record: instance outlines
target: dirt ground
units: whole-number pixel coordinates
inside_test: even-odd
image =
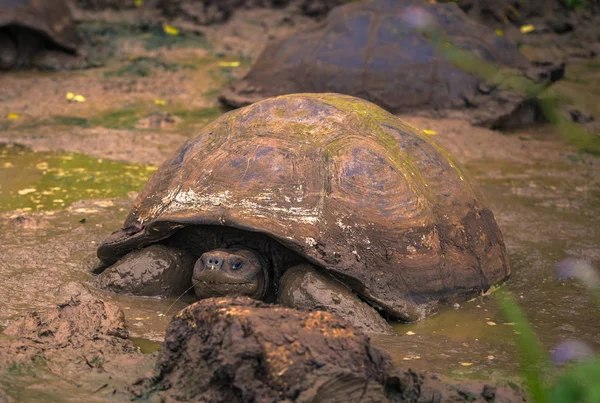
[[[75,71],[44,72],[36,71],[1,73],[0,78],[0,253],[1,294],[7,303],[0,305],[0,329],[28,311],[53,308],[60,300],[56,290],[73,281],[88,281],[97,243],[122,224],[134,195],[156,167],[207,122],[224,112],[216,98],[223,87],[246,72],[268,40],[318,23],[290,9],[256,9],[235,13],[225,24],[201,26],[182,20],[169,21],[181,31],[176,35],[166,35],[152,10],[100,11],[76,11],[78,24],[96,67]],[[600,159],[570,146],[554,126],[543,124],[502,133],[472,126],[463,121],[401,115],[407,122],[426,130],[464,164],[489,201],[504,234],[515,274],[508,286],[526,309],[545,346],[550,348],[561,339],[578,337],[600,349],[600,327],[582,286],[554,282],[553,265],[565,256],[579,256],[595,264],[600,263],[598,215],[600,211]],[[517,368],[510,324],[505,324],[492,298],[482,297],[414,325],[395,325],[398,336],[372,339],[391,354],[396,364],[440,372],[453,377],[514,379]],[[97,296],[124,309],[126,326],[145,351],[153,350],[164,337],[170,315],[191,301],[136,299],[101,293]],[[585,119],[586,114],[599,116],[600,72],[597,56],[571,57],[566,80],[560,84]],[[0,374],[0,387],[9,397],[0,396],[0,402],[17,396],[39,399],[37,384],[46,382],[51,397],[61,388],[33,368]],[[91,395],[104,384],[97,380],[72,387]],[[69,92],[85,97],[84,103],[67,99]],[[547,58],[549,49],[536,52]],[[487,322],[503,324],[492,328]]]

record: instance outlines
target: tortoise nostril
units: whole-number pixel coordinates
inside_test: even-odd
[[[208,256],[204,259],[203,259],[205,266],[214,267],[218,267],[222,265],[224,261],[224,259],[218,257],[212,256]]]

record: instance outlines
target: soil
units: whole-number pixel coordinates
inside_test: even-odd
[[[454,385],[444,382],[436,375],[397,370],[388,354],[370,344],[369,338],[337,316],[321,311],[307,312],[269,305],[244,297],[233,298],[205,299],[186,308],[176,315],[169,326],[154,376],[139,380],[135,394],[144,399],[157,394],[162,401],[243,402],[292,402],[377,402],[474,401],[519,402],[525,400],[520,392],[509,387],[494,387],[480,383]]]
[[[65,388],[75,394],[68,400],[81,401],[86,395],[96,402],[102,396],[108,396],[126,398],[126,394],[117,390],[118,386],[123,387],[150,368],[151,361],[132,344],[126,327],[124,312],[117,306],[94,297],[84,286],[78,283],[70,283],[61,288],[59,292],[65,300],[50,311],[44,312],[33,311],[13,321],[3,332],[9,338],[0,339],[0,386],[10,389],[11,383],[20,374],[29,374],[33,381],[21,394],[6,401],[30,401],[45,398],[52,398],[56,388]],[[35,378],[45,380],[42,385],[35,386]]]
[[[222,113],[216,98],[220,90],[234,79],[242,77],[269,40],[316,24],[314,19],[282,9],[244,9],[234,13],[226,23],[207,26],[171,21],[180,31],[177,36],[166,35],[152,10],[134,8],[120,12],[75,10],[79,28],[88,47],[96,47],[94,67],[74,72],[21,71],[0,74],[0,260],[1,328],[16,320],[30,329],[59,329],[58,318],[77,323],[74,307],[55,290],[74,281],[88,282],[97,246],[112,231],[120,227],[137,192],[157,166],[208,121]],[[600,205],[600,160],[571,146],[554,125],[536,125],[502,133],[473,127],[464,121],[417,116],[401,116],[411,124],[427,130],[463,164],[488,199],[504,235],[514,274],[506,286],[518,299],[546,349],[550,349],[561,340],[576,338],[600,349],[599,321],[583,284],[556,281],[553,265],[567,256],[578,256],[596,265],[600,262],[598,217]],[[31,340],[0,335],[0,401],[108,401],[115,389],[104,384],[128,385],[153,366],[154,358],[134,352],[136,345],[154,351],[163,339],[171,315],[191,301],[120,296],[91,291],[105,303],[93,302],[87,313],[115,312],[105,304],[122,308],[131,340],[105,334],[105,329],[117,327],[92,321],[91,331],[80,338],[69,336],[63,348],[54,336],[25,332]],[[371,344],[389,351],[395,364],[442,373],[453,378],[502,379],[520,382],[512,328],[502,316],[492,296],[483,296],[412,325],[393,324],[397,335],[373,338]],[[506,35],[519,41],[533,41],[522,52],[555,58],[554,52],[569,59],[565,79],[557,85],[573,101],[569,104],[584,121],[600,116],[597,99],[600,94],[599,59],[584,52],[575,58],[562,41],[571,33],[542,32],[522,34],[517,25],[499,25]],[[68,360],[76,354],[73,345],[89,342],[108,349],[89,347],[90,358],[109,356],[103,371],[90,367],[81,356]],[[417,382],[449,382],[447,378],[407,371],[397,377]],[[146,124],[159,113],[177,118],[168,124]],[[575,23],[575,31],[587,35],[598,31]],[[68,101],[67,92],[84,95],[85,102]],[[573,49],[596,46],[573,39]],[[52,317],[27,312],[50,309]],[[544,46],[543,40],[557,41],[557,48]],[[64,360],[48,347],[66,352]],[[92,334],[99,335],[98,341],[88,341]]]
[[[181,17],[194,23],[202,25],[220,24],[227,21],[240,9],[272,8],[281,9],[286,9],[296,14],[309,16],[314,18],[323,17],[336,5],[344,3],[344,0],[326,0],[324,1],[312,0],[204,0],[200,1],[194,0],[162,0],[158,2],[157,6],[166,17],[171,18]]]

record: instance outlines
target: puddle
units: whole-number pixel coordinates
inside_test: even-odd
[[[596,168],[583,162],[570,164],[550,163],[533,167],[484,163],[467,165],[467,169],[478,183],[490,203],[501,228],[507,245],[513,273],[505,288],[514,295],[529,319],[539,338],[548,351],[561,340],[577,338],[588,343],[600,353],[600,317],[593,300],[583,285],[575,282],[561,282],[556,279],[554,265],[569,255],[591,260],[596,268],[600,269],[600,192],[600,184]],[[487,379],[518,379],[518,366],[512,324],[504,320],[492,294],[461,304],[458,309],[449,309],[416,324],[393,326],[400,337],[374,337],[375,344],[387,350],[398,364],[459,377]]]
[[[32,151],[24,147],[16,145],[0,145],[0,211],[20,210],[25,211],[48,210],[63,208],[78,200],[97,198],[123,197],[129,192],[139,190],[157,167],[149,165],[126,164],[108,160],[89,157],[82,154],[70,153],[58,154]]]
[[[142,353],[146,354],[150,354],[156,352],[160,350],[162,343],[142,338],[137,338],[135,337],[130,339],[134,346],[139,348]]]

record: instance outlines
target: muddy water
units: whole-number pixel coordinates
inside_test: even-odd
[[[485,163],[471,164],[467,167],[487,197],[503,231],[514,273],[506,287],[518,300],[531,322],[541,341],[548,350],[561,340],[577,338],[587,342],[600,352],[600,312],[596,312],[594,302],[581,284],[574,282],[561,282],[556,279],[554,264],[567,256],[576,256],[594,261],[597,265],[600,260],[600,223],[597,216],[600,211],[600,185],[596,169],[580,160],[570,163],[551,163],[531,166]],[[475,299],[416,324],[394,326],[401,338],[378,337],[376,342],[390,351],[399,364],[466,377],[512,377],[517,368],[512,324],[502,317],[493,295]]]
[[[71,281],[86,281],[90,278],[89,267],[93,264],[96,245],[109,233],[120,226],[128,211],[133,193],[139,189],[152,169],[145,166],[103,161],[78,154],[35,153],[19,147],[2,147],[0,151],[0,253],[0,296],[0,327],[18,314],[51,306],[57,301],[60,286]],[[572,282],[560,282],[555,279],[554,264],[566,256],[576,256],[600,262],[600,227],[597,216],[600,211],[600,184],[596,167],[574,155],[560,162],[532,165],[519,165],[514,163],[472,162],[467,167],[486,195],[504,233],[514,273],[507,287],[516,296],[528,315],[541,340],[548,349],[561,340],[579,337],[600,351],[600,318],[582,285]],[[396,336],[374,337],[374,342],[391,353],[398,364],[463,377],[508,379],[515,376],[516,364],[512,327],[500,314],[493,296],[485,296],[446,310],[418,324],[395,324]],[[162,338],[170,316],[193,300],[187,295],[182,300],[129,297],[97,292],[104,298],[115,302],[123,308],[136,343],[145,351],[153,351]]]

